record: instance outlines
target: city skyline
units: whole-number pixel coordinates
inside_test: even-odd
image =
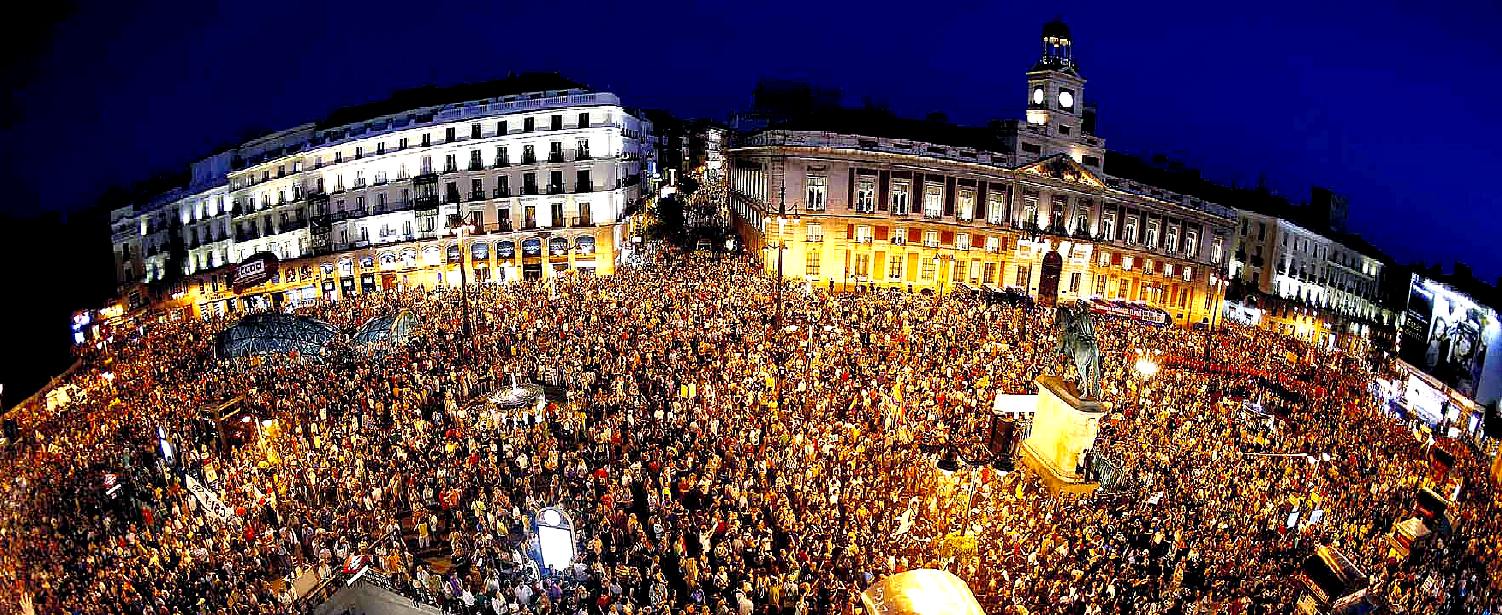
[[[726,16],[705,8],[637,13],[617,7],[582,11],[593,19],[568,21],[588,35],[600,24],[642,24],[639,35],[648,41],[640,63],[599,62],[600,55],[581,51],[612,44],[602,36],[559,37],[552,46],[533,44],[551,35],[500,27],[515,43],[488,47],[485,36],[456,42],[450,56],[414,57],[393,47],[339,44],[359,28],[331,27],[295,61],[226,71],[247,53],[240,35],[286,18],[274,7],[256,15],[152,5],[125,15],[85,3],[63,19],[33,53],[36,63],[7,66],[7,78],[17,81],[8,104],[13,118],[2,130],[12,142],[36,142],[35,151],[7,148],[5,169],[17,194],[9,212],[79,210],[106,188],[175,169],[257,128],[275,130],[313,119],[336,108],[378,99],[405,87],[481,80],[527,70],[556,70],[598,89],[616,91],[637,106],[717,119],[747,107],[757,78],[793,78],[840,89],[848,102],[877,101],[908,117],[940,112],[965,125],[1021,116],[1023,93],[1012,77],[1036,54],[1035,25],[1059,13],[1024,9],[997,19],[959,19],[959,11],[934,21],[932,45],[880,46],[881,18],[805,11],[784,30],[818,33],[797,49],[759,46],[754,54],[737,53],[769,31],[756,27],[727,28]],[[1428,189],[1459,166],[1486,169],[1495,155],[1466,151],[1468,144],[1487,141],[1488,127],[1477,104],[1494,85],[1482,83],[1475,94],[1424,84],[1484,65],[1499,52],[1456,15],[1403,15],[1376,10],[1332,28],[1340,7],[1309,9],[1297,25],[1252,15],[1237,33],[1213,32],[1190,13],[1117,15],[1112,7],[1078,8],[1062,14],[1075,31],[1081,68],[1100,113],[1100,133],[1119,151],[1141,154],[1167,153],[1219,181],[1249,186],[1260,179],[1292,201],[1304,200],[1309,185],[1324,185],[1351,197],[1351,226],[1401,262],[1467,262],[1487,282],[1502,274],[1502,265],[1487,249],[1485,225],[1454,225],[1456,219],[1491,207],[1481,187],[1459,186],[1447,194]],[[48,163],[84,146],[108,147],[111,142],[130,155],[97,159],[87,178]],[[1435,110],[1404,132],[1378,128],[1373,116],[1414,104]],[[537,7],[502,7],[495,21],[476,16],[473,23],[509,23],[548,16]],[[193,37],[153,31],[172,10],[195,25]],[[1390,29],[1401,22],[1415,41],[1443,32],[1446,45],[1394,45]],[[1284,53],[1252,52],[1243,43],[1270,35],[1291,43]],[[301,23],[338,22],[338,9],[318,7],[296,13]],[[936,75],[942,87],[912,88],[893,75]],[[1142,22],[1168,34],[1121,39]],[[1436,130],[1423,120],[1437,112],[1456,130]],[[135,52],[129,67],[108,59],[127,49]],[[328,65],[351,67],[343,76],[329,73]],[[37,142],[48,131],[64,137]],[[503,54],[506,45],[528,50]],[[844,29],[873,35],[843,36]]]

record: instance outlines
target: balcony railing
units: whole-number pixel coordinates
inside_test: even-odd
[[[564,162],[564,156],[562,152],[553,152],[549,154],[547,161],[550,163],[559,163]]]
[[[555,195],[564,194],[565,190],[563,185],[559,184],[552,184],[548,186],[548,194]]]
[[[469,171],[480,171],[484,169],[483,163],[477,160],[472,160],[469,165],[468,168]]]
[[[586,193],[593,192],[593,182],[585,183],[580,183],[576,182],[574,192],[577,193]]]
[[[524,185],[522,189],[522,195],[538,195],[538,187],[535,185]]]
[[[577,227],[593,226],[592,216],[577,216],[572,219],[572,226]]]
[[[419,210],[428,209],[436,209],[440,203],[437,195],[427,195],[425,196],[419,196],[414,199],[414,208]]]
[[[537,164],[537,159],[535,155],[528,155],[524,154],[521,159],[521,164]]]
[[[511,192],[509,188],[505,188],[497,187],[492,190],[492,198],[507,198],[511,196]]]
[[[538,227],[536,221],[530,219],[524,221],[521,228],[523,230],[536,230]]]
[[[485,200],[485,192],[482,190],[472,190],[469,197],[469,201],[478,201]]]

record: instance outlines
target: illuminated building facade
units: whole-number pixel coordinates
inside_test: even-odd
[[[1219,307],[1235,211],[1219,205],[1107,175],[1102,166],[1103,143],[1086,129],[1082,84],[1070,54],[1067,28],[1054,22],[1044,29],[1044,58],[1028,74],[1028,123],[981,129],[922,126],[923,139],[885,133],[901,132],[901,123],[886,122],[866,128],[772,129],[750,136],[731,151],[731,209],[747,248],[762,251],[766,268],[775,272],[780,251],[784,275],[838,288],[869,286],[942,291],[958,286],[1016,288],[1045,302],[1095,298],[1137,301],[1165,310],[1179,325],[1203,322]]]
[[[407,93],[385,103],[338,112],[328,120],[270,134],[194,164],[189,184],[143,206],[117,210],[113,220],[117,270],[122,287],[175,278],[181,281],[161,299],[180,306],[191,305],[196,314],[236,311],[246,306],[338,298],[382,288],[431,287],[458,284],[461,259],[472,284],[547,277],[566,271],[605,275],[613,272],[626,214],[651,193],[645,185],[655,166],[651,124],[625,108],[614,94],[588,91],[553,76],[526,75],[492,84]],[[243,293],[232,292],[228,279],[233,265],[261,252],[274,254],[281,264],[270,282]],[[456,215],[469,225],[461,240],[449,226]],[[403,109],[403,100],[425,99]]]
[[[1230,267],[1230,278],[1269,298],[1260,309],[1260,325],[1328,347],[1339,346],[1358,351],[1375,332],[1394,329],[1397,315],[1382,301],[1381,287],[1384,263],[1378,258],[1349,245],[1353,240],[1333,237],[1310,229],[1290,219],[1248,210],[1238,210],[1237,230],[1234,236]]]

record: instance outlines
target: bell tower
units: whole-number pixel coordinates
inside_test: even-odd
[[[1018,140],[1018,161],[1023,163],[1063,153],[1095,171],[1102,171],[1104,141],[1094,135],[1094,111],[1086,107],[1083,92],[1084,81],[1073,55],[1073,42],[1069,28],[1060,18],[1045,24],[1042,31],[1042,55],[1027,73],[1027,96],[1026,121]]]

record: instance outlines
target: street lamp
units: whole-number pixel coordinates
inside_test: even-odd
[[[1211,304],[1212,310],[1207,319],[1205,351],[1204,361],[1208,364],[1211,360],[1211,353],[1213,341],[1212,334],[1218,320],[1218,316],[1221,311],[1221,305],[1224,300],[1224,290],[1227,285],[1227,280],[1212,272],[1209,277],[1208,291],[1211,295]]]
[[[469,224],[463,220],[462,216],[458,213],[449,215],[447,229],[454,231],[458,239],[459,255],[459,265],[461,276],[461,305],[463,322],[462,327],[463,336],[466,340],[463,344],[468,345],[467,341],[471,336],[471,325],[467,286],[467,275],[464,263],[467,257],[465,253],[464,239],[466,232],[469,228]]]
[[[1143,354],[1137,360],[1134,365],[1134,369],[1138,375],[1144,379],[1150,379],[1159,371],[1160,366],[1147,355]]]

